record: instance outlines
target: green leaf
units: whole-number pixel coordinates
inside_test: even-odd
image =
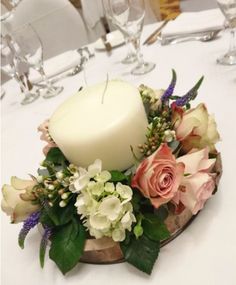
[[[126,180],[128,180],[128,177],[126,175],[119,171],[113,170],[114,171],[110,171],[111,177],[110,181],[113,182],[120,182]]]
[[[170,234],[166,226],[156,215],[152,214],[146,214],[142,222],[142,226],[144,230],[145,235],[150,239],[154,241],[160,241],[165,239],[169,237],[170,235]]]
[[[54,223],[47,213],[47,211],[46,210],[42,210],[41,213],[40,219],[39,222],[45,226],[52,227],[56,226],[55,225]]]
[[[133,194],[132,200],[131,201],[135,212],[139,212],[140,208],[140,204],[141,196],[139,192],[138,191],[134,191]]]
[[[159,253],[160,247],[160,242],[158,241],[154,241],[150,240],[147,236],[143,235],[138,239],[137,239],[133,236],[130,238],[129,236],[124,242],[120,243],[121,248],[125,258],[127,262],[128,262],[140,270],[148,274],[151,274],[154,265]]]
[[[55,147],[56,148],[51,148],[48,153],[45,160],[49,162],[51,162],[57,165],[59,164],[60,165],[65,165],[67,162],[67,160],[64,155],[59,148]]]
[[[156,209],[154,213],[157,218],[164,222],[165,220],[168,216],[169,212],[167,208],[165,207],[167,206],[161,206],[157,209]]]
[[[84,227],[80,224],[78,218],[74,218],[70,223],[61,227],[53,234],[52,239],[51,247],[49,253],[50,258],[55,262],[63,274],[65,274],[73,268],[78,263],[80,258],[83,253],[86,237],[86,233]]]
[[[53,207],[51,207],[48,205],[45,206],[45,210],[48,216],[54,224],[56,226],[64,225],[65,224],[69,222],[73,217],[73,216],[76,212],[76,208],[74,207],[75,199],[76,198],[72,199],[71,199],[67,206],[63,208],[61,207],[56,203],[55,203]]]

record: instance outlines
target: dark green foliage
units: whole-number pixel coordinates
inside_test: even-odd
[[[57,265],[63,274],[65,274],[78,264],[80,258],[83,253],[86,237],[86,233],[84,227],[80,223],[79,218],[74,218],[71,222],[58,228],[53,234],[51,241],[51,248],[49,252],[50,257]]]
[[[110,181],[113,182],[115,182],[128,181],[129,177],[122,173],[123,172],[117,171],[113,170],[115,171],[110,171],[111,177]]]
[[[56,165],[64,165],[68,164],[68,162],[64,155],[59,148],[55,147],[56,148],[51,148],[48,153],[45,159],[46,162],[50,162]]]
[[[145,235],[150,239],[154,241],[160,241],[165,239],[169,237],[170,235],[170,234],[165,224],[159,219],[157,215],[151,214],[145,214],[144,218],[142,222],[142,226],[144,230]]]
[[[136,237],[132,235],[128,236],[127,234],[127,237],[125,241],[121,243],[121,248],[125,258],[127,262],[128,262],[140,270],[148,274],[151,274],[154,265],[159,253],[160,246],[160,242],[158,241],[153,241],[148,238],[144,233],[139,239],[136,239]]]

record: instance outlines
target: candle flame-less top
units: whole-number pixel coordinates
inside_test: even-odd
[[[124,170],[132,166],[135,161],[130,146],[132,146],[136,155],[140,157],[139,151],[137,145],[144,143],[147,130],[148,123],[141,97],[137,88],[126,82],[117,80],[105,82],[90,87],[86,87],[64,102],[54,113],[50,119],[49,130],[50,135],[70,162],[81,167],[86,167],[91,164],[97,159],[101,159],[103,168],[107,170]]]

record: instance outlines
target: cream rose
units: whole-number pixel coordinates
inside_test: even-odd
[[[177,163],[172,153],[170,148],[166,144],[162,144],[157,151],[147,158],[143,160],[137,169],[136,173],[132,180],[132,187],[138,188],[145,197],[150,199],[151,202],[154,207],[157,208],[171,200],[176,194],[183,176],[184,170],[184,164],[180,162]]]
[[[174,111],[173,119],[174,117],[175,128],[177,140],[181,141],[182,144],[185,151],[189,151],[193,148],[203,149],[207,146],[209,147],[210,151],[214,151],[215,149],[214,145],[220,138],[217,128],[216,123],[213,116],[208,114],[207,109],[205,105],[201,103],[195,108],[193,108],[188,111],[184,112],[179,108],[174,108],[173,113]]]
[[[215,164],[216,159],[208,159],[208,149],[206,148],[199,151],[193,152],[178,158],[177,161],[183,163],[185,166],[185,172],[186,176],[184,176],[181,182],[181,186],[175,197],[173,198],[173,202],[178,205],[180,202],[194,214],[195,214],[201,209],[202,209],[206,201],[211,197],[213,192],[215,188],[215,174],[211,173],[213,168]]]
[[[39,206],[34,204],[33,206],[32,201],[35,197],[33,196],[32,191],[33,186],[35,186],[36,182],[32,180],[23,180],[16,177],[11,177],[11,185],[4,185],[2,188],[3,200],[2,198],[1,206],[2,210],[8,215],[11,216],[12,223],[17,223],[21,222],[27,218],[30,214],[38,210]]]

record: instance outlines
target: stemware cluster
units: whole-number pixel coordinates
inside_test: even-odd
[[[63,87],[54,86],[50,80],[47,77],[44,71],[43,64],[43,46],[40,39],[38,35],[34,29],[30,24],[28,24],[12,32],[1,37],[1,68],[3,72],[7,74],[13,78],[19,83],[22,93],[24,93],[25,97],[21,103],[24,105],[32,102],[36,100],[39,96],[39,90],[33,91],[33,86],[30,82],[28,77],[29,73],[29,69],[32,68],[39,72],[43,80],[45,88],[41,89],[40,92],[43,98],[50,98],[55,96],[59,94],[63,89]]]
[[[231,37],[230,44],[228,52],[218,59],[217,62],[221,64],[230,65],[236,64],[236,0],[217,0],[218,5],[225,17],[228,24],[228,29],[229,27]]]
[[[137,65],[130,72],[135,75],[139,75],[144,74],[149,72],[155,68],[155,64],[150,62],[145,62],[142,55],[140,47],[140,38],[143,28],[145,12],[145,6],[143,0],[103,0],[103,4],[106,15],[111,21],[124,35],[125,39],[127,43],[131,43],[135,51],[134,53],[129,52],[125,59],[121,62],[126,63],[131,63],[137,60]]]

